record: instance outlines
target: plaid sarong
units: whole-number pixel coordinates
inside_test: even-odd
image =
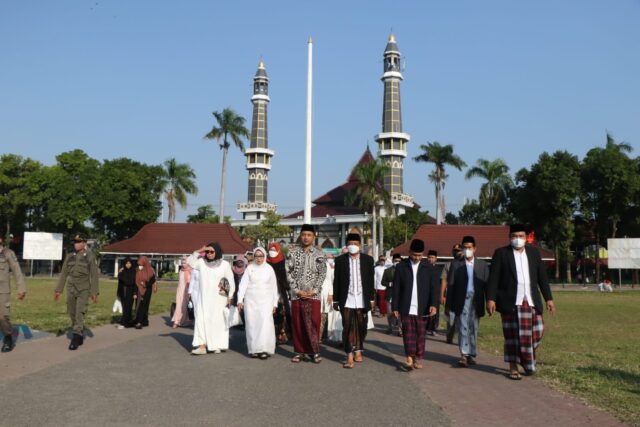
[[[421,360],[424,356],[425,350],[425,340],[427,319],[426,318],[414,315],[402,315],[401,317],[404,347],[406,356],[414,357]]]
[[[355,351],[363,351],[363,345],[367,332],[368,314],[365,309],[361,309],[343,308],[341,313],[343,322],[343,345],[345,353],[349,354]]]
[[[504,361],[508,363],[516,363],[521,365],[525,370],[535,372],[535,354],[536,348],[540,345],[544,330],[543,318],[541,314],[525,300],[521,306],[516,306],[516,312],[501,315],[504,339]]]

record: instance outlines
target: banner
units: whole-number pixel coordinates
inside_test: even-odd
[[[618,238],[614,239],[608,239],[608,267],[612,269],[640,269],[640,238]]]
[[[23,259],[28,260],[62,260],[63,239],[63,235],[59,233],[31,232],[25,232],[24,236]]]

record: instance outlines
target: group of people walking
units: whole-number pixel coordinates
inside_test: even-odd
[[[446,341],[451,342],[453,332],[458,332],[459,366],[465,367],[476,364],[479,321],[488,312],[491,316],[497,311],[501,314],[504,337],[504,359],[509,365],[509,378],[516,380],[521,378],[517,365],[523,366],[525,375],[535,372],[535,351],[541,341],[543,330],[542,312],[545,306],[553,315],[555,308],[544,265],[537,249],[525,245],[526,233],[523,225],[517,224],[510,227],[510,244],[496,250],[491,265],[475,256],[476,242],[474,236],[466,236],[453,249],[454,259],[443,269],[437,265],[437,253],[429,251],[425,260],[425,243],[417,238],[411,242],[409,256],[406,260],[394,253],[391,266],[375,262],[371,256],[361,252],[362,241],[360,234],[348,233],[346,251],[334,259],[315,246],[316,235],[313,226],[306,224],[301,229],[299,244],[285,256],[277,243],[254,249],[252,262],[237,258],[232,265],[222,259],[222,250],[215,242],[199,249],[184,261],[183,271],[189,271],[188,293],[194,304],[195,318],[192,354],[218,353],[229,348],[230,310],[235,308],[244,315],[248,354],[264,360],[274,354],[276,345],[292,338],[294,354],[290,362],[308,361],[322,363],[320,344],[324,328],[336,319],[328,320],[329,313],[340,316],[342,323],[342,346],[346,356],[343,367],[350,370],[364,360],[365,342],[374,307],[380,316],[388,315],[389,332],[402,336],[406,359],[402,367],[407,370],[421,369],[425,351],[425,338],[430,323],[439,324],[434,320],[443,302],[448,325]]]
[[[406,370],[421,369],[425,351],[425,338],[428,329],[436,330],[439,306],[444,303],[447,322],[447,342],[452,342],[454,332],[459,335],[460,367],[476,364],[479,321],[486,314],[500,313],[504,338],[504,359],[509,365],[509,379],[521,380],[518,364],[523,367],[525,376],[535,372],[535,354],[544,332],[543,313],[545,307],[554,315],[555,307],[544,264],[537,249],[526,244],[525,226],[517,223],[510,227],[509,244],[496,250],[490,264],[475,257],[476,243],[474,236],[466,236],[452,248],[453,260],[443,268],[437,266],[437,253],[430,251],[424,260],[425,243],[418,239],[412,240],[407,260],[394,253],[391,265],[385,265],[381,258],[376,266],[372,257],[361,252],[362,240],[359,234],[349,233],[344,252],[335,258],[315,246],[316,234],[313,226],[305,223],[300,230],[299,245],[285,254],[278,243],[256,248],[244,257],[238,257],[231,263],[223,259],[223,251],[219,244],[211,242],[182,259],[176,298],[176,308],[172,319],[174,328],[188,325],[193,317],[192,354],[221,353],[229,348],[229,328],[241,317],[244,322],[248,353],[254,358],[267,359],[275,353],[276,344],[292,340],[294,352],[291,362],[298,363],[305,360],[321,364],[320,343],[326,329],[334,336],[336,320],[341,321],[342,346],[346,356],[343,368],[352,369],[363,360],[367,331],[372,327],[371,312],[377,306],[377,314],[388,318],[388,331],[402,337],[406,359],[403,366]],[[67,308],[74,332],[68,349],[74,350],[83,344],[84,319],[89,301],[98,302],[98,265],[86,245],[86,237],[77,234],[74,239],[74,251],[66,255],[54,295],[56,301],[67,287]],[[136,263],[128,257],[118,275],[118,298],[122,301],[123,314],[118,328],[134,327],[140,329],[148,325],[148,311],[152,293],[157,292],[156,275],[147,257],[141,256]],[[0,239],[0,326],[4,335],[2,353],[13,349],[10,318],[9,276],[12,272],[17,279],[19,300],[26,296],[26,286],[14,253],[3,246]],[[192,316],[188,315],[191,303]]]

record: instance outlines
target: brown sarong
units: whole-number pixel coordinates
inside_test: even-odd
[[[343,332],[342,332],[344,351],[348,354],[357,351],[363,351],[363,344],[366,337],[367,331],[368,315],[366,309],[343,308],[341,313],[343,324]]]
[[[319,338],[319,330],[321,318],[320,310],[321,306],[320,300],[299,299],[291,301],[291,309],[292,331],[294,351],[299,354],[303,354],[314,355],[320,353]]]

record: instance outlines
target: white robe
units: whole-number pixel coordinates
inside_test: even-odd
[[[194,332],[192,346],[206,345],[208,351],[225,350],[229,348],[229,331],[226,318],[228,297],[219,293],[219,285],[222,279],[226,278],[230,285],[229,295],[233,295],[235,288],[235,282],[230,264],[222,259],[212,263],[205,262],[196,252],[188,258],[188,262],[194,270],[198,272],[198,285],[195,291],[196,298],[193,302],[195,318]],[[192,299],[195,293],[192,289]]]
[[[254,263],[249,264],[239,284],[238,303],[244,303],[245,328],[248,350],[249,354],[266,353],[271,355],[275,353],[276,340],[273,313],[273,309],[277,308],[279,297],[276,275],[272,267],[265,262],[261,266]]]

